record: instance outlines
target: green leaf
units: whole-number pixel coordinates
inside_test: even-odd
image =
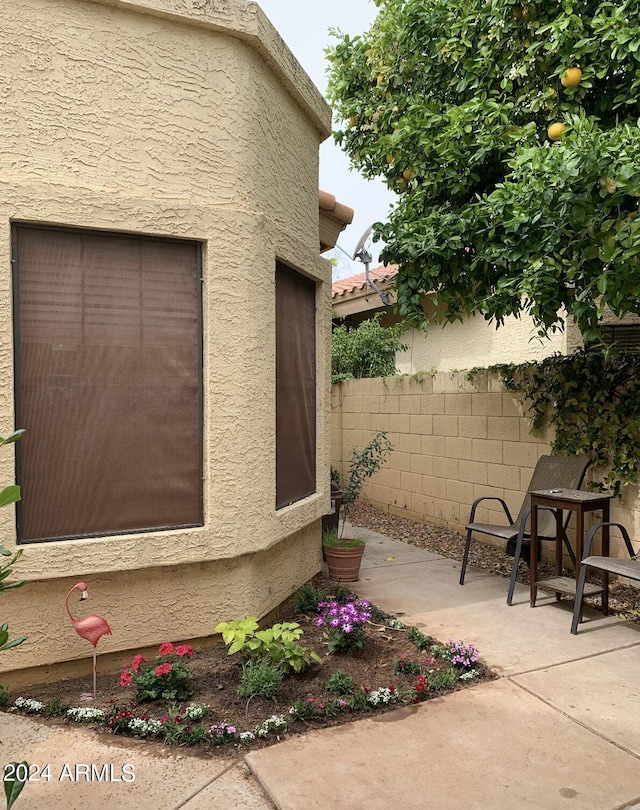
[[[13,805],[22,791],[28,778],[29,768],[29,764],[25,761],[20,763],[15,762],[9,763],[4,766],[4,788],[6,800],[6,810],[10,810]],[[19,766],[24,766],[21,770],[24,774],[25,778],[21,780],[17,778],[16,770]],[[7,780],[8,768],[15,778],[11,781]]]
[[[0,491],[0,507],[6,506],[20,500],[21,495],[19,486],[15,485],[10,485]]]

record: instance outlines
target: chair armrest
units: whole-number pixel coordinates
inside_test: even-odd
[[[475,519],[475,513],[478,505],[485,500],[492,500],[500,502],[504,510],[510,525],[513,525],[513,520],[511,514],[505,501],[501,498],[493,496],[482,496],[475,500],[472,505],[470,514],[469,523],[473,523]]]
[[[591,555],[591,549],[594,537],[597,531],[606,526],[608,527],[615,526],[620,530],[628,552],[630,557],[633,558],[635,554],[629,535],[625,527],[620,523],[608,521],[610,522],[597,522],[589,531],[584,545],[583,558],[585,558]]]

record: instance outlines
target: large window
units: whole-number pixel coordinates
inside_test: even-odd
[[[316,358],[315,335],[315,283],[284,265],[277,263],[276,270],[276,508],[280,508],[306,497],[316,491]]]
[[[13,230],[16,373],[16,425],[27,430],[17,449],[18,479],[22,487],[22,500],[18,507],[18,542],[132,532],[202,524],[200,245],[192,242],[16,225]]]

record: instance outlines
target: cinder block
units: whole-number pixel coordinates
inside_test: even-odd
[[[543,447],[537,443],[531,442],[510,442],[506,441],[502,443],[502,463],[507,465],[533,468],[540,456],[545,454]]]
[[[483,462],[478,462],[470,460],[459,460],[459,481],[477,484],[486,485],[488,480],[487,471],[487,464]]]
[[[468,393],[458,393],[454,394],[445,394],[445,415],[463,415],[468,416],[472,415],[472,394]]]
[[[368,389],[367,393],[371,396],[386,396],[388,392],[383,382],[383,378],[373,378],[368,380]]]
[[[411,510],[416,513],[420,514],[423,520],[426,514],[428,504],[431,500],[421,493],[415,492],[411,492]]]
[[[366,395],[362,397],[362,405],[363,411],[372,414],[379,413],[380,409],[379,397],[377,396]]]
[[[424,495],[434,498],[434,500],[443,499],[446,497],[446,479],[433,476],[423,476],[423,485],[422,490]]]
[[[401,488],[401,471],[390,469],[387,465],[378,471],[373,479],[374,483],[392,488]]]
[[[516,417],[495,416],[487,416],[487,438],[490,440],[499,440],[518,441],[520,438],[520,418]]]
[[[351,412],[346,412],[342,411],[342,430],[350,430],[355,428],[355,413]]]
[[[421,414],[421,403],[420,394],[406,394],[400,398],[399,405],[400,413],[415,414]]]
[[[380,413],[396,414],[399,413],[399,397],[396,395],[387,394],[379,398],[379,407]]]
[[[414,390],[416,394],[424,395],[433,393],[433,375],[431,374],[418,372],[418,373],[412,376],[415,383]]]
[[[415,434],[428,435],[433,433],[433,416],[424,414],[420,415],[416,415],[412,414],[410,417],[410,433]]]
[[[445,451],[444,455],[451,458],[466,459],[470,459],[472,452],[472,438],[454,437],[445,437]]]
[[[409,472],[411,468],[410,454],[397,451],[394,450],[389,457],[388,466],[392,469]]]
[[[391,501],[391,489],[388,487],[374,483],[371,488],[369,500],[385,509],[387,509]]]
[[[444,394],[423,394],[421,397],[421,414],[445,414]]]
[[[410,426],[410,415],[405,413],[392,413],[390,416],[390,429],[392,432],[405,433],[409,433],[411,429]]]
[[[469,380],[466,372],[440,372],[434,376],[434,392],[455,394],[460,393],[473,393],[477,391],[476,383],[472,380]]]
[[[355,418],[354,423],[356,429],[371,431],[371,413],[362,412],[355,414]]]
[[[524,415],[524,407],[518,397],[510,393],[502,393],[502,415],[509,417],[519,417]]]
[[[458,459],[453,459],[444,457],[438,458],[433,457],[433,473],[435,477],[459,480],[459,463]]]
[[[502,442],[494,440],[472,439],[472,459],[475,461],[482,461],[490,463],[502,463]]]
[[[376,413],[372,414],[371,423],[371,431],[383,431],[388,432],[390,428],[390,414]]]
[[[421,436],[421,442],[422,454],[427,456],[436,457],[441,457],[445,455],[445,438],[442,436]]]
[[[486,464],[487,474],[487,483],[492,486],[510,489],[520,489],[522,484],[520,474],[521,468],[517,466],[511,466],[500,464],[490,464]],[[530,478],[530,473],[524,485],[526,487]]]
[[[447,436],[449,437],[458,435],[458,417],[454,416],[435,415],[433,418],[433,434]]]
[[[421,475],[405,471],[401,471],[401,481],[400,488],[406,492],[413,492],[422,493],[422,477]]]
[[[465,483],[455,480],[448,480],[446,483],[446,494],[447,500],[457,502],[460,506],[464,504],[467,514],[473,501],[473,484],[469,483]]]
[[[390,505],[404,509],[410,509],[411,494],[400,489],[390,489]]]
[[[486,439],[488,435],[487,426],[487,416],[458,416],[458,435],[464,437]]]
[[[472,400],[472,415],[485,416],[493,416],[502,415],[502,394],[498,393],[478,393],[473,395]]]
[[[416,450],[416,445],[419,447],[420,436],[417,437],[410,433],[399,433],[397,444],[394,447],[401,452],[414,453]]]
[[[440,501],[437,501],[435,506],[436,516],[445,521],[460,524],[460,515],[461,513],[460,504],[444,499]]]
[[[433,475],[433,461],[432,457],[423,455],[419,453],[411,454],[411,472],[423,475]]]

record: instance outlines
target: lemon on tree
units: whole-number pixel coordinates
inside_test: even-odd
[[[547,132],[549,139],[553,141],[557,141],[562,138],[563,134],[567,127],[567,125],[561,122],[555,122],[549,126]]]
[[[561,75],[561,84],[568,89],[576,87],[580,84],[582,77],[582,70],[578,67],[570,67]]]

